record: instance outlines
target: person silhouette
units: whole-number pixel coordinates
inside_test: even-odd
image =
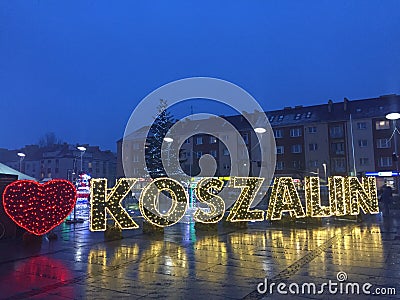
[[[385,183],[382,187],[381,190],[381,200],[383,204],[383,216],[385,217],[389,217],[390,215],[390,204],[392,201],[392,196],[393,198],[392,192],[392,188]]]

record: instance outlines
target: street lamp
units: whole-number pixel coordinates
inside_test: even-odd
[[[83,156],[86,150],[87,150],[86,147],[82,146],[78,146],[77,148],[80,152],[81,151],[80,159],[81,161],[81,170],[80,170],[82,174],[83,168]]]
[[[260,133],[261,134],[266,132],[267,130],[264,128],[262,127],[258,127],[253,130],[257,133]]]
[[[73,219],[66,220],[66,223],[69,224],[83,223],[84,221],[84,219],[78,218],[76,216],[76,202],[75,204],[73,214]],[[77,148],[80,152],[81,151],[80,157],[81,163],[81,174],[83,170],[83,156],[86,150],[86,147],[82,146],[78,146]],[[73,182],[73,178],[75,174],[74,169],[75,171],[75,164],[73,164],[73,168],[71,178],[71,182]]]
[[[24,154],[25,153],[19,152],[16,154],[20,157],[19,164],[19,171],[22,172],[22,162],[24,159],[26,155]]]
[[[325,182],[327,185],[327,164],[326,163],[322,163],[322,165],[324,169],[324,176]]]
[[[398,147],[397,134],[400,134],[400,132],[397,128],[397,124],[396,123],[399,118],[400,120],[400,113],[394,112],[395,113],[390,113],[386,115],[386,119],[391,120],[393,125],[393,131],[391,137],[389,138],[389,142],[393,137],[394,139],[394,149],[393,158],[394,158],[396,162],[397,182],[396,186],[396,190],[399,191],[399,175],[398,177],[399,170],[398,151]]]
[[[167,166],[169,169],[170,165],[170,149],[171,145],[174,140],[173,138],[169,137],[164,137],[163,139],[167,144],[168,142],[167,149]],[[158,205],[157,210],[158,208],[158,211],[161,215],[160,208],[160,198],[159,198],[157,203]],[[165,171],[166,173],[167,175],[167,171]]]
[[[249,163],[250,170],[249,170],[251,175],[253,175],[253,168],[251,163],[255,162],[259,163],[261,161],[253,160],[252,161],[253,156],[252,153],[255,148],[259,146],[260,147],[261,155],[262,158],[262,146],[261,141],[263,137],[263,134],[266,133],[267,129],[263,127],[257,127],[253,129],[255,133],[260,134],[260,137],[255,145],[249,150],[250,160],[250,165]]]

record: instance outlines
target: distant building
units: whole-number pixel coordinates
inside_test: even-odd
[[[37,145],[28,145],[23,148],[15,150],[0,149],[0,162],[1,162],[17,170],[20,170],[24,173],[39,180],[51,178],[52,179],[58,178],[70,180],[76,179],[78,175],[81,171],[90,175],[95,178],[107,178],[113,186],[115,182],[116,174],[116,155],[110,151],[103,151],[97,146],[83,145],[86,149],[82,157],[82,168],[81,165],[81,151],[77,149],[77,145],[65,144],[57,144],[46,147],[40,147]],[[22,161],[17,155],[20,152],[26,155]]]
[[[343,102],[334,103],[330,100],[325,104],[303,107],[304,106],[286,107],[280,110],[267,111],[266,114],[272,127],[276,143],[276,165],[275,176],[290,176],[301,180],[306,176],[319,176],[323,182],[330,175],[349,175],[362,176],[367,172],[398,171],[398,162],[393,154],[395,152],[394,123],[384,117],[390,112],[400,112],[400,95],[387,95],[375,98],[356,100],[349,100],[345,98]],[[231,154],[221,142],[239,138],[228,134],[221,128],[214,129],[216,137],[204,134],[196,134],[189,138],[182,145],[180,154],[182,170],[194,177],[199,171],[198,161],[203,154],[211,154],[217,162],[216,176],[228,176],[233,168],[240,168],[250,163],[250,175],[258,175],[260,170],[260,152],[256,151],[259,146],[255,133],[243,116],[234,116],[224,117],[227,121],[235,126],[246,146],[242,150],[239,145]],[[142,165],[144,157],[146,127],[131,134],[129,141],[125,146],[131,149],[132,157],[124,157],[133,161],[133,165]],[[122,164],[122,139],[117,142],[117,177],[124,176]],[[192,121],[186,120],[186,126],[207,126],[207,120]],[[134,172],[138,177],[147,175],[144,168],[134,168]],[[400,149],[400,137],[397,137],[397,149]],[[244,151],[249,152],[249,160],[245,159]],[[251,119],[255,114],[247,114]],[[231,166],[231,158],[235,165]]]

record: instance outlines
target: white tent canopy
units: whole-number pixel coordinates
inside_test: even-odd
[[[36,179],[18,171],[9,167],[8,166],[1,163],[0,164],[0,174],[17,175],[19,180],[33,180],[37,181]]]

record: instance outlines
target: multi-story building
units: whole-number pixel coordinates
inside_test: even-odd
[[[82,145],[86,150],[83,152],[78,149],[76,145],[64,143],[45,147],[40,147],[37,145],[28,145],[21,149],[14,150],[0,149],[0,161],[9,166],[39,180],[54,178],[73,180],[81,171],[90,175],[95,178],[107,178],[111,184],[115,184],[116,174],[116,155],[110,151],[102,151],[98,146]],[[17,153],[24,153],[25,155],[22,160]]]
[[[266,112],[275,137],[276,147],[276,165],[275,176],[290,176],[301,180],[306,176],[319,176],[323,183],[330,175],[352,175],[361,176],[369,172],[398,171],[398,164],[395,144],[397,140],[397,149],[400,149],[400,139],[394,131],[396,123],[386,119],[386,114],[394,112],[400,112],[400,95],[388,95],[375,98],[348,101],[346,97],[343,102],[334,103],[331,99],[325,104],[303,107],[304,106],[286,107],[280,110]],[[195,134],[187,139],[182,145],[180,153],[182,171],[195,177],[199,170],[198,160],[202,155],[209,154],[214,157],[217,162],[216,176],[229,176],[232,170],[250,164],[250,175],[259,175],[260,163],[259,142],[255,135],[254,131],[244,117],[240,115],[236,116],[223,117],[239,131],[240,137],[235,136],[221,128],[214,128],[214,136],[203,134]],[[141,152],[144,144],[142,132],[136,132],[131,135],[137,137],[137,149],[133,151],[133,161],[143,160],[145,156]],[[122,165],[122,139],[118,143],[118,156],[117,177],[124,176]],[[186,126],[207,126],[207,120],[193,121],[187,120]],[[232,145],[237,145],[234,151],[226,146],[228,142]],[[143,168],[137,171],[138,176],[146,173]],[[239,138],[244,141],[245,147],[237,142]],[[249,156],[249,160],[244,159],[246,150]],[[385,178],[390,181],[394,178]]]

